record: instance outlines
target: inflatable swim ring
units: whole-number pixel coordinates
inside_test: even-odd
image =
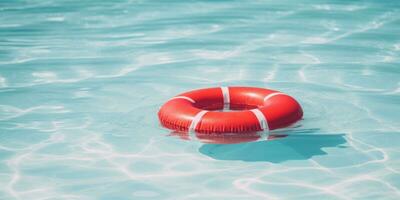
[[[216,135],[239,134],[247,134],[261,131],[265,133],[275,129],[286,127],[296,122],[302,118],[303,114],[302,108],[296,100],[288,95],[278,91],[268,89],[252,87],[218,87],[216,88],[210,88],[194,90],[177,95],[166,102],[159,110],[158,115],[161,125],[169,129],[179,132],[184,132],[197,136],[212,134]]]

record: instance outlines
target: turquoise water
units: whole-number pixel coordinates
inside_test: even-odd
[[[1,0],[0,5],[0,199],[114,200],[129,199],[385,199],[400,199],[400,9],[400,1],[167,1],[115,1],[111,3],[100,1],[59,1],[51,0],[35,1]],[[169,131],[160,127],[156,114],[160,106],[172,96],[193,89],[237,85],[271,88],[290,94],[300,102],[304,110],[304,119],[291,129],[277,131],[290,136],[281,139],[229,145],[209,144],[167,136]]]

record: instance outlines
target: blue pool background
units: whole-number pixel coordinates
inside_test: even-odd
[[[159,1],[121,0],[112,2],[94,1],[44,1],[2,0],[0,4],[0,199],[55,199],[59,200],[128,199],[400,199],[400,193],[400,61],[400,1],[288,1]],[[279,131],[291,136],[282,139],[229,145],[207,144],[167,136],[170,131],[160,128],[156,114],[160,106],[171,97],[185,91],[199,88],[231,85],[243,85],[277,89],[298,99],[304,110],[304,119],[291,129]]]

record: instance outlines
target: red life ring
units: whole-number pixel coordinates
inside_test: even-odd
[[[165,127],[176,131],[194,133],[198,136],[204,134],[212,134],[223,135],[229,133],[246,133],[262,131],[267,132],[274,129],[286,127],[301,119],[303,115],[302,109],[298,102],[293,98],[283,93],[273,90],[251,87],[220,87],[218,88],[211,88],[195,90],[183,93],[170,99],[159,109],[158,116],[161,124]],[[235,110],[231,112],[223,112],[222,109]]]

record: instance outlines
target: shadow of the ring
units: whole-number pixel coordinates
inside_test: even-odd
[[[232,144],[205,144],[200,147],[199,152],[212,158],[219,160],[238,160],[252,162],[261,161],[274,163],[278,163],[290,160],[305,160],[317,155],[323,155],[328,154],[322,149],[326,147],[343,147],[341,145],[346,143],[345,134],[296,134],[294,135],[289,135],[283,139],[268,141],[261,141]]]

